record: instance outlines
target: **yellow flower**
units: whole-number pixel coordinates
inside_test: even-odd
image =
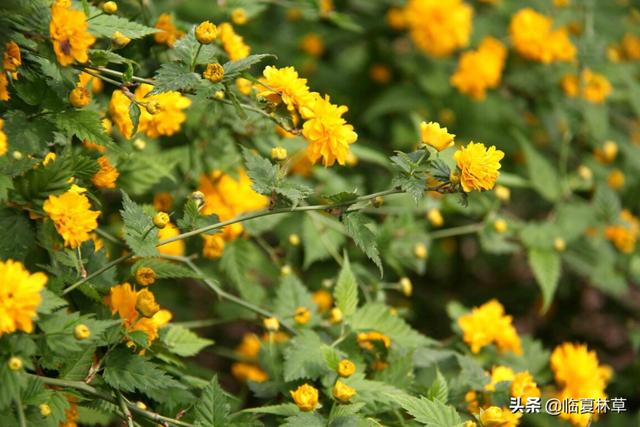
[[[494,221],[493,226],[496,232],[500,234],[506,232],[508,228],[508,224],[507,223],[504,219],[500,218]]]
[[[292,67],[277,68],[272,66],[267,66],[263,71],[263,76],[260,80],[263,86],[256,96],[265,98],[270,102],[276,105],[283,101],[290,111],[306,106],[311,102],[313,98],[307,85],[307,80],[299,77],[297,71]]]
[[[357,334],[357,341],[360,347],[366,350],[372,350],[376,347],[376,343],[381,345],[388,349],[391,345],[391,341],[389,337],[379,332],[375,331],[370,332],[362,332]]]
[[[435,227],[440,227],[443,225],[444,221],[442,214],[440,210],[436,208],[431,208],[427,213],[427,218],[431,225]]]
[[[162,254],[167,255],[180,256],[184,255],[185,248],[185,244],[183,240],[177,240],[172,242],[164,244],[158,247],[158,251]],[[180,230],[172,223],[168,223],[164,228],[160,229],[158,234],[159,240],[163,240],[178,236],[180,234]]]
[[[50,35],[58,62],[63,66],[67,66],[76,61],[80,63],[86,63],[88,60],[88,50],[94,43],[96,39],[88,31],[88,24],[84,12],[70,8],[70,1],[67,5],[63,2],[55,2],[52,7],[51,12],[51,19],[49,27]]]
[[[221,233],[210,235],[203,235],[203,255],[208,258],[213,259],[219,258],[222,254],[226,243],[224,237]]]
[[[248,16],[246,12],[243,8],[236,8],[232,10],[231,15],[231,21],[236,25],[243,25],[247,23],[248,21]]]
[[[514,371],[510,368],[506,366],[493,366],[491,373],[491,378],[490,383],[486,384],[484,388],[487,391],[495,391],[495,387],[498,383],[503,382],[510,382],[514,380],[515,376]]]
[[[304,52],[310,55],[318,57],[322,55],[325,49],[323,41],[321,37],[316,33],[307,33],[302,39],[300,43],[300,49]]]
[[[45,166],[55,161],[57,157],[56,153],[52,152],[50,152],[46,154],[42,161],[42,165]]]
[[[164,13],[159,16],[157,22],[156,20],[155,28],[162,30],[154,34],[154,39],[156,43],[161,44],[165,44],[169,47],[173,47],[173,46],[177,40],[184,36],[184,32],[177,29],[173,22],[173,19],[171,15],[166,13]]]
[[[135,99],[140,103],[148,107],[141,110],[138,127],[139,131],[152,138],[160,136],[171,136],[180,130],[182,123],[187,119],[183,110],[191,106],[191,100],[177,92],[171,91],[149,96],[145,96],[154,88],[150,85],[142,84],[135,90]],[[131,102],[128,96],[120,90],[114,90],[109,106],[109,112],[116,126],[122,135],[129,140],[132,136],[133,126],[129,113]],[[148,109],[155,110],[154,114]],[[151,104],[154,108],[148,108]]]
[[[416,258],[425,260],[428,256],[428,250],[425,244],[423,243],[416,243],[414,246],[413,251]]]
[[[280,326],[278,319],[274,317],[269,317],[264,319],[263,320],[263,325],[266,330],[270,332],[277,332]]]
[[[326,312],[332,307],[333,303],[333,298],[330,292],[324,289],[321,289],[315,292],[314,292],[312,296],[313,300],[316,304],[320,312]]]
[[[116,46],[120,47],[124,47],[128,45],[131,41],[131,39],[120,32],[116,31],[112,35],[111,39]]]
[[[627,59],[635,60],[640,59],[640,37],[634,35],[630,33],[626,33],[623,38],[621,42],[621,48],[624,54]]]
[[[294,320],[298,325],[304,325],[308,323],[311,319],[312,315],[310,310],[308,308],[304,307],[299,307],[295,309]]]
[[[223,48],[227,54],[230,60],[236,61],[247,57],[250,53],[250,47],[245,43],[243,38],[237,34],[235,32],[230,23],[222,23],[218,28],[219,32],[219,36],[221,40]]]
[[[406,297],[411,297],[413,288],[411,280],[407,277],[404,277],[400,279],[399,284],[400,289],[402,292]]]
[[[487,89],[495,88],[499,85],[506,58],[507,51],[503,44],[498,40],[492,37],[485,37],[481,43],[477,50],[465,52],[461,55],[456,72],[450,77],[451,84],[457,88],[461,93],[468,95],[475,100],[481,100],[485,98]]]
[[[473,8],[461,0],[409,0],[404,10],[404,17],[413,41],[419,49],[432,56],[441,57],[447,56],[457,49],[468,45],[472,27]]]
[[[513,427],[517,426],[522,415],[522,413],[513,413],[507,408],[502,408],[494,406],[490,406],[480,414],[480,421],[484,427]]]
[[[339,380],[337,380],[332,390],[333,396],[342,403],[346,403],[350,401],[356,394],[356,388],[351,387]]]
[[[218,29],[214,24],[209,21],[204,21],[196,27],[195,32],[195,36],[198,41],[202,44],[209,44],[213,42],[217,38],[218,34]]]
[[[149,346],[158,336],[158,330],[168,324],[171,318],[171,313],[167,310],[155,310],[155,313],[150,317],[141,317],[137,307],[140,298],[140,305],[145,305],[143,308],[155,309],[157,305],[153,296],[146,288],[136,293],[128,282],[111,287],[109,296],[105,299],[105,303],[110,307],[112,314],[118,313],[123,322],[125,329],[130,332],[137,331],[143,331],[147,336],[147,342]],[[139,298],[141,293],[145,296]]]
[[[613,169],[608,175],[607,179],[607,183],[610,188],[614,190],[618,190],[622,188],[625,182],[625,178],[624,174],[621,170],[617,169]]]
[[[605,389],[612,373],[610,367],[600,364],[595,351],[589,351],[586,345],[564,343],[555,348],[550,359],[550,363],[556,382],[563,388],[556,397],[560,399],[606,399]],[[578,426],[586,427],[589,423],[592,414],[582,414],[578,413],[560,413],[561,418],[565,419]]]
[[[84,324],[79,324],[75,326],[74,331],[74,337],[78,340],[83,340],[90,337],[91,333],[91,332],[88,326]]]
[[[0,156],[2,156],[6,154],[8,150],[7,136],[6,135],[3,130],[4,126],[4,120],[0,118]]]
[[[574,74],[566,74],[561,80],[561,87],[565,94],[570,97],[575,97],[579,96],[584,99],[592,103],[598,104],[603,103],[605,99],[609,96],[612,90],[612,86],[605,76],[601,74],[595,73],[588,69],[584,69],[579,77]]]
[[[161,309],[155,300],[154,294],[146,289],[142,289],[137,293],[136,306],[136,310],[145,317],[149,318],[155,314]]]
[[[299,246],[301,242],[299,235],[294,233],[295,234],[290,234],[288,238],[289,244],[291,244],[293,246]]]
[[[496,197],[500,200],[504,202],[508,201],[510,198],[511,193],[509,188],[502,185],[496,185],[494,190],[495,192]]]
[[[4,70],[15,74],[22,63],[21,56],[20,48],[15,41],[8,41],[5,46],[5,51],[3,55],[3,66]],[[16,78],[16,75],[13,76]]]
[[[274,160],[280,160],[278,161],[286,160],[287,156],[287,150],[283,147],[278,146],[271,149],[271,158]]]
[[[251,93],[253,89],[253,82],[250,80],[243,78],[238,78],[235,82],[236,86],[238,90],[242,95],[249,96]]]
[[[91,99],[91,95],[84,87],[78,86],[71,91],[69,96],[69,100],[72,106],[78,108],[82,108],[86,106],[90,103]]]
[[[541,392],[534,380],[532,376],[529,372],[520,372],[514,375],[510,388],[510,392],[511,396],[521,398],[523,404],[526,404],[529,398],[538,398],[541,396]]]
[[[640,228],[640,221],[629,210],[624,209],[620,214],[618,223],[607,226],[605,231],[605,235],[608,240],[612,241],[616,248],[623,253],[632,253],[634,252]]]
[[[516,13],[512,18],[509,28],[510,36],[515,50],[523,57],[535,61],[545,63],[550,63],[554,61],[574,61],[576,54],[576,49],[569,38],[566,28],[553,30],[553,20],[545,15],[541,14],[530,8],[524,8]]]
[[[166,192],[160,192],[155,194],[153,200],[153,204],[154,208],[158,211],[169,211],[173,204],[173,197],[170,193]]]
[[[566,241],[563,239],[559,237],[556,237],[554,240],[554,249],[559,252],[564,252],[566,249]]]
[[[97,188],[106,189],[111,189],[116,188],[116,181],[119,175],[119,173],[115,167],[110,163],[107,157],[103,156],[97,159],[100,169],[92,178],[92,182]]]
[[[160,229],[162,229],[166,227],[170,222],[170,218],[168,214],[164,212],[159,212],[154,215],[154,216],[152,220],[154,224],[154,226]]]
[[[206,68],[202,75],[205,79],[209,80],[214,83],[217,83],[223,80],[224,74],[224,69],[221,64],[216,63],[211,64],[207,64]]]
[[[45,403],[43,403],[38,406],[40,414],[44,417],[48,417],[51,413],[51,409],[49,405]]]
[[[493,299],[479,307],[473,308],[470,313],[460,316],[457,321],[463,333],[463,340],[470,346],[472,353],[477,353],[484,347],[494,342],[500,351],[509,350],[517,354],[522,354],[520,338],[512,324],[512,317],[504,314],[504,308],[497,300]]]
[[[441,151],[454,145],[454,141],[455,135],[449,133],[446,127],[442,128],[437,122],[423,122],[420,124],[421,138],[422,142],[426,145],[428,145],[434,148],[438,151]]]
[[[8,90],[8,84],[9,82],[6,73],[0,72],[0,101],[7,101],[11,98],[10,97]]]
[[[113,1],[106,1],[102,6],[102,10],[107,14],[113,14],[117,12],[118,8],[117,3]]]
[[[338,373],[340,377],[345,377],[343,378],[349,377],[355,373],[356,369],[356,368],[355,364],[351,361],[347,359],[344,359],[339,362],[338,367]]]
[[[143,286],[148,286],[155,283],[156,277],[156,273],[152,268],[148,267],[141,267],[136,270],[135,277],[137,283]]]
[[[104,85],[102,80],[98,77],[96,77],[90,74],[85,72],[81,72],[78,77],[79,77],[79,81],[77,86],[82,87],[88,89],[90,85],[92,93],[99,93],[103,91]],[[104,131],[107,131],[106,127]]]
[[[89,199],[84,195],[72,189],[59,196],[50,195],[43,205],[43,209],[53,221],[57,231],[63,238],[67,247],[76,248],[83,242],[90,239],[90,232],[97,228],[97,218],[101,213],[98,211],[92,211]]]
[[[385,21],[389,27],[395,30],[401,30],[407,28],[407,21],[404,10],[396,7],[391,7],[387,12],[385,16]]]
[[[388,83],[392,77],[391,69],[390,71],[389,67],[383,64],[373,64],[369,69],[369,76],[375,83],[383,85]]]
[[[23,364],[22,360],[18,357],[14,356],[12,357],[11,357],[7,363],[8,366],[10,370],[15,371],[16,371],[22,368]]]
[[[10,260],[0,261],[0,296],[0,336],[20,330],[30,333],[33,329],[33,319],[36,315],[36,310],[41,301],[40,292],[47,282],[47,276],[43,273],[39,272],[31,274],[20,262]]]
[[[290,394],[293,399],[295,403],[301,411],[306,412],[312,411],[317,407],[318,403],[318,390],[314,387],[308,384],[303,384],[294,391],[290,391]]]
[[[237,379],[244,382],[249,381],[260,383],[268,380],[268,374],[262,370],[259,366],[253,364],[241,362],[237,362],[232,364],[231,369],[232,375]]]
[[[460,174],[460,183],[464,192],[469,192],[475,189],[479,191],[492,189],[499,174],[500,164],[500,160],[504,157],[504,153],[492,146],[488,149],[481,143],[470,142],[467,146],[459,149],[454,155]]]
[[[302,133],[309,143],[307,154],[312,163],[316,163],[321,157],[324,166],[332,166],[336,161],[341,165],[345,165],[349,156],[349,145],[355,143],[358,137],[351,125],[341,116],[348,111],[348,107],[331,104],[328,96],[324,98],[316,95],[311,103],[306,107],[303,116],[308,120],[304,122]]]
[[[261,341],[257,335],[252,333],[247,333],[243,335],[241,343],[236,347],[235,352],[238,355],[243,357],[244,359],[251,360],[257,359],[261,345]]]

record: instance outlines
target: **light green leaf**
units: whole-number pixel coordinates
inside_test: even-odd
[[[217,376],[214,376],[210,382],[205,388],[199,401],[195,406],[195,417],[197,426],[208,427],[221,427],[226,426],[230,409],[227,399],[223,391],[218,382]]]
[[[555,170],[545,158],[535,150],[525,136],[514,130],[514,136],[519,142],[523,150],[526,157],[526,164],[529,178],[531,185],[541,196],[550,201],[556,201],[561,195],[560,191],[561,187],[560,182]]]
[[[351,320],[351,327],[356,331],[378,331],[388,336],[392,340],[392,345],[396,344],[408,348],[413,348],[429,345],[432,341],[411,328],[402,318],[392,315],[388,307],[381,303],[368,303],[356,311]]]
[[[427,394],[427,398],[431,400],[435,400],[439,401],[444,404],[447,404],[448,400],[448,393],[449,393],[447,381],[438,368],[436,370],[436,377],[430,387]]]
[[[101,122],[100,114],[94,111],[84,110],[70,110],[58,112],[54,114],[52,120],[58,127],[68,135],[72,135],[76,137],[81,141],[86,140],[101,145],[106,145],[110,142],[110,138],[105,132]]]
[[[345,253],[343,266],[338,277],[337,283],[334,290],[334,296],[336,305],[342,312],[344,316],[348,317],[355,313],[358,302],[358,288],[356,279],[351,269],[348,257]]]
[[[545,312],[553,299],[554,294],[560,278],[561,270],[561,260],[559,254],[552,249],[542,249],[534,248],[529,250],[528,255],[528,260],[537,282],[541,289],[544,301],[542,311]]]
[[[424,397],[418,398],[406,395],[390,395],[389,397],[397,402],[404,409],[420,423],[428,427],[453,427],[462,425],[462,420],[460,416],[453,407],[445,404],[438,400],[430,400]]]
[[[311,330],[305,329],[293,338],[290,345],[285,349],[284,356],[285,360],[284,369],[284,380],[288,382],[303,378],[314,379],[327,372],[328,370],[321,348],[324,344],[319,336]]]
[[[154,225],[151,217],[145,213],[141,207],[131,200],[129,196],[123,190],[122,194],[123,198],[123,209],[120,211],[124,222],[124,238],[128,245],[136,255],[144,257],[153,256],[158,254],[156,246],[158,242],[158,230]]]
[[[204,348],[214,343],[212,340],[201,338],[188,329],[181,326],[173,325],[164,329],[167,331],[161,334],[161,340],[167,347],[170,352],[183,357],[190,357],[196,355]]]
[[[383,274],[383,270],[382,263],[380,258],[375,235],[367,225],[371,222],[367,217],[357,212],[344,214],[342,220],[348,233],[353,239],[357,246],[378,266],[381,277]]]
[[[184,389],[183,385],[159,369],[158,366],[135,353],[131,353],[129,349],[119,349],[108,355],[105,365],[103,376],[104,381],[113,388],[126,392],[133,392],[137,390],[144,393],[151,393],[170,388]]]
[[[243,412],[278,415],[283,416],[293,416],[299,413],[299,409],[295,404],[291,403],[286,403],[284,404],[263,406],[261,407],[251,408],[243,410]]]
[[[118,31],[128,38],[137,39],[158,32],[159,30],[126,19],[116,15],[111,15],[105,14],[97,8],[90,6],[90,12],[92,17],[89,21],[89,31],[94,35],[98,37],[104,37],[111,38],[116,31]]]

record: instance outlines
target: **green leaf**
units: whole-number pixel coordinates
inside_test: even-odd
[[[213,344],[212,340],[201,338],[188,329],[181,326],[173,325],[164,329],[160,339],[167,347],[169,351],[179,356],[186,357],[190,357],[196,355],[204,348]]]
[[[276,58],[276,56],[271,54],[254,54],[240,60],[234,61],[230,61],[223,64],[224,71],[224,75],[223,82],[225,81],[232,80],[239,76],[243,71],[248,70],[251,66],[260,62],[264,59],[268,57]]]
[[[399,187],[408,194],[412,196],[416,204],[420,202],[424,196],[426,185],[426,176],[416,175],[401,174],[394,177],[392,181],[392,187]]]
[[[215,224],[219,222],[219,218],[216,214],[204,216],[200,214],[196,201],[192,199],[189,199],[184,206],[183,217],[177,221],[179,228],[185,231],[189,231]],[[205,234],[213,234],[219,232],[220,230],[214,229]]]
[[[120,211],[124,222],[124,238],[128,245],[136,255],[144,257],[153,256],[158,254],[156,246],[158,242],[158,230],[154,225],[151,217],[147,215],[141,207],[131,200],[123,190],[122,194],[123,198],[123,209]]]
[[[93,363],[93,357],[97,347],[91,346],[88,347],[78,355],[76,355],[65,363],[60,371],[60,378],[72,381],[82,381],[86,378]]]
[[[346,318],[354,314],[356,310],[358,302],[358,288],[356,279],[351,269],[348,257],[345,252],[343,265],[337,280],[337,283],[334,290],[334,296],[336,304]]]
[[[552,300],[560,278],[561,270],[561,260],[559,254],[552,249],[540,249],[534,248],[529,250],[528,255],[528,260],[537,282],[541,289],[543,297],[543,305],[542,312],[546,312]]]
[[[166,63],[161,65],[160,69],[156,72],[154,89],[150,92],[150,95],[164,92],[173,91],[187,92],[195,90],[202,81],[203,81],[199,74],[193,72],[185,65],[177,63]]]
[[[91,19],[88,20],[89,26],[89,30],[94,36],[101,37],[111,38],[116,31],[118,31],[128,38],[134,39],[138,39],[151,34],[158,32],[159,30],[155,28],[145,26],[136,22],[130,21],[117,15],[111,15],[105,14],[97,8],[90,6]]]
[[[320,218],[320,214],[309,212],[303,217],[302,232],[302,241],[304,249],[304,257],[303,268],[307,268],[316,261],[327,259],[334,255],[339,253],[346,240],[345,235],[339,231],[341,225],[335,218],[325,215]]]
[[[195,37],[194,31],[195,27],[193,27],[187,34],[178,40],[170,51],[176,59],[190,67],[193,63],[197,65],[218,62],[217,57],[221,52],[220,48],[215,44],[201,45]]]
[[[37,309],[38,313],[43,314],[49,314],[64,307],[68,305],[67,301],[57,295],[45,287],[41,292],[42,300]]]
[[[311,295],[307,289],[295,275],[291,274],[282,278],[276,293],[274,304],[274,312],[282,317],[286,323],[291,323],[291,317],[295,312],[296,308],[301,307],[312,309],[316,307]]]
[[[418,398],[407,395],[390,395],[389,397],[394,400],[408,413],[415,418],[417,422],[429,427],[455,427],[463,424],[461,417],[452,406],[447,405],[438,400],[430,400],[424,397]]]
[[[320,349],[322,348],[324,344],[319,336],[311,330],[305,329],[293,338],[290,345],[285,349],[284,354],[285,361],[284,366],[284,380],[287,382],[303,378],[315,379],[328,371],[323,353]]]
[[[8,357],[0,357],[0,384],[3,384],[0,388],[0,411],[2,411],[9,406],[27,385],[27,378],[23,370],[15,371],[10,370],[8,366]]]
[[[136,134],[138,129],[140,116],[141,116],[141,110],[139,105],[135,102],[131,102],[130,106],[129,107],[129,116],[132,123],[132,129],[131,134],[132,136]]]
[[[93,66],[105,66],[111,63],[114,64],[123,64],[132,62],[133,61],[116,53],[112,51],[106,50],[94,49],[89,52],[90,61]]]
[[[383,275],[383,269],[377,246],[376,238],[374,234],[366,225],[371,222],[367,217],[357,212],[343,214],[342,220],[348,233],[353,239],[357,246],[378,266],[381,276]]]
[[[352,192],[341,192],[321,197],[331,203],[345,203],[354,202],[358,197],[358,193],[354,191]]]
[[[439,369],[436,369],[436,377],[435,379],[429,388],[427,395],[427,398],[431,400],[435,400],[439,401],[445,405],[448,401],[448,386],[447,382],[445,378],[442,374]]]
[[[248,149],[243,149],[243,154],[248,175],[251,179],[252,183],[252,188],[258,193],[270,196],[275,190],[277,186],[278,176],[278,168],[267,159]]]
[[[326,427],[327,425],[326,420],[320,415],[314,412],[310,413],[300,413],[294,416],[286,418],[285,422],[279,427]]]
[[[157,365],[136,354],[132,353],[127,349],[119,349],[111,353],[107,358],[103,375],[103,379],[108,385],[124,392],[133,392],[137,390],[144,393],[155,392],[169,388],[185,389],[183,385],[159,369]]]
[[[70,135],[77,137],[81,141],[86,140],[101,145],[106,145],[110,142],[110,138],[105,132],[101,122],[101,118],[98,112],[87,110],[68,110],[57,113],[53,115],[53,122],[63,131]]]
[[[367,303],[356,311],[351,320],[351,327],[356,331],[378,331],[388,336],[391,340],[392,344],[397,344],[403,347],[414,348],[427,345],[433,342],[429,339],[411,328],[402,318],[392,315],[388,307],[381,303]]]
[[[561,195],[561,187],[560,182],[555,170],[547,160],[535,150],[525,136],[514,130],[514,136],[519,142],[526,157],[526,165],[529,179],[534,190],[536,190],[541,196],[550,201],[556,201]]]
[[[251,408],[243,410],[243,412],[278,415],[283,416],[293,416],[299,413],[299,409],[295,404],[291,403],[286,403],[284,404],[263,406],[261,407]]]
[[[208,385],[204,389],[201,397],[195,406],[195,421],[197,426],[210,427],[222,427],[226,425],[230,409],[227,399],[223,391],[218,382],[217,376],[214,376]]]
[[[35,245],[35,234],[28,219],[20,212],[6,207],[0,206],[0,230],[11,230],[12,234],[12,238],[6,238],[0,239],[0,259],[12,259],[21,261],[25,260],[28,253]]]
[[[131,268],[131,275],[134,276],[137,270],[143,267],[147,267],[154,270],[157,279],[182,278],[199,278],[200,276],[191,269],[182,264],[158,258],[144,258],[137,261]]]

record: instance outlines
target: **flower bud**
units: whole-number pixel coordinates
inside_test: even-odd
[[[138,294],[136,302],[136,310],[145,317],[150,318],[160,310],[160,308],[156,301],[154,296],[151,292],[146,289],[142,289]]]
[[[278,146],[280,147],[276,147],[272,148],[271,153],[271,157],[274,161],[275,160],[281,161],[286,160],[288,154],[286,149],[282,147]]]
[[[156,278],[156,273],[152,268],[146,267],[142,267],[136,270],[135,277],[137,283],[143,286],[148,286],[154,283]]]
[[[341,322],[343,319],[343,314],[341,310],[337,307],[335,307],[331,309],[329,320],[332,324],[336,324]]]
[[[439,209],[435,208],[431,208],[428,212],[427,214],[427,218],[433,227],[440,227],[443,225],[444,221],[443,217]]]
[[[12,152],[12,156],[14,159],[15,160],[21,160],[23,158],[23,154],[20,151],[16,150]]]
[[[351,361],[347,359],[344,359],[339,362],[338,367],[338,373],[340,377],[345,377],[343,378],[349,377],[355,373],[356,369],[356,368],[355,364]]]
[[[556,237],[554,241],[554,249],[558,252],[562,252],[566,250],[566,242],[563,238],[557,237]]]
[[[214,93],[214,98],[218,99],[219,100],[223,100],[225,98],[225,94],[224,91],[220,90],[219,90]]]
[[[289,391],[295,403],[301,411],[306,412],[311,412],[317,407],[318,403],[318,390],[314,387],[308,384],[303,384],[294,391]]]
[[[305,307],[298,307],[295,312],[294,317],[294,321],[299,325],[303,325],[307,324],[310,320],[312,316],[312,315],[309,309]]]
[[[116,31],[117,32],[114,32],[111,39],[116,46],[120,47],[124,47],[130,43],[131,39],[120,32]]]
[[[205,203],[205,196],[203,192],[199,191],[195,191],[191,193],[190,197],[195,203],[198,210],[199,211],[201,210]]]
[[[146,142],[144,139],[140,138],[136,138],[133,143],[134,147],[138,150],[141,151],[145,149],[146,147]]]
[[[411,280],[407,277],[402,277],[399,282],[400,288],[402,292],[406,297],[410,297],[412,294],[412,284]]]
[[[277,332],[279,329],[280,325],[278,319],[274,317],[271,317],[263,319],[263,325],[266,330],[270,332]]]
[[[507,222],[503,219],[497,219],[496,221],[495,219],[493,226],[496,232],[500,234],[501,234],[507,231],[508,227],[508,226]]]
[[[494,190],[496,197],[501,201],[505,202],[509,201],[510,197],[510,190],[509,188],[502,185],[496,185],[495,189]]]
[[[209,21],[204,21],[196,27],[195,34],[197,41],[202,44],[209,44],[213,42],[217,37],[218,33],[218,29],[214,24]]]
[[[339,380],[337,380],[332,390],[333,396],[338,400],[343,403],[349,402],[352,397],[355,396],[356,392],[355,388],[349,386]]]
[[[49,405],[45,403],[39,405],[39,411],[42,417],[48,417],[51,413],[51,409]]]
[[[382,196],[377,196],[373,199],[372,204],[375,208],[377,208],[381,207],[384,203],[384,197]]]
[[[107,1],[102,5],[102,9],[104,13],[109,14],[113,14],[117,12],[118,8],[118,6],[116,2],[112,1]]]
[[[136,407],[142,410],[146,410],[147,408],[146,404],[144,402],[140,401],[136,401],[135,403]]]
[[[301,241],[299,235],[294,233],[294,234],[289,235],[288,239],[289,243],[293,246],[296,246],[300,245]]]
[[[150,100],[144,105],[147,111],[148,112],[153,115],[159,112],[161,108],[159,101],[155,100]]]
[[[292,272],[291,266],[287,265],[285,265],[281,267],[281,275],[285,277],[291,274]]]
[[[168,214],[164,212],[160,212],[153,216],[153,222],[156,227],[160,229],[163,229],[170,222],[170,218]]]
[[[69,100],[72,106],[76,108],[82,108],[86,106],[90,103],[91,96],[88,90],[83,87],[78,86],[71,91],[69,96]]]
[[[231,18],[232,22],[236,25],[243,25],[247,23],[248,21],[248,16],[245,10],[241,8],[235,8],[231,13]]]
[[[414,247],[414,254],[416,258],[421,259],[426,259],[428,255],[428,251],[426,245],[423,243],[416,243]]]
[[[204,78],[214,83],[217,83],[223,80],[224,74],[224,69],[222,65],[218,63],[210,63],[212,64],[207,64],[206,68],[202,75]]]
[[[9,369],[13,371],[16,371],[22,368],[23,364],[22,360],[18,357],[14,356],[9,359],[8,364]]]
[[[79,324],[75,326],[74,331],[74,337],[78,340],[83,340],[89,337],[90,337],[91,333],[89,328],[87,325],[83,324]]]

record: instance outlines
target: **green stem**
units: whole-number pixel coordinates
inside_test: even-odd
[[[201,51],[203,45],[201,44],[199,44],[198,48],[192,62],[190,70],[193,72],[195,69],[197,62],[199,54]]]
[[[104,266],[92,273],[81,279],[65,289],[61,294],[65,295],[81,285],[106,271],[120,263],[132,257],[132,253],[127,255],[124,255],[110,262]]]
[[[118,395],[118,399],[119,405],[127,422],[128,427],[134,427],[133,418],[129,409],[126,403],[122,394],[122,393],[118,392],[117,395]]]
[[[437,239],[456,236],[460,235],[476,233],[484,228],[484,223],[476,223],[462,226],[449,228],[449,229],[433,231],[428,235],[433,239]]]
[[[99,72],[105,74],[109,74],[120,78],[124,78],[124,73],[104,67],[85,66],[84,69],[91,69]],[[145,83],[150,85],[154,85],[155,83],[153,80],[145,78],[138,77],[133,75],[130,80],[140,83]]]
[[[22,406],[22,402],[20,397],[19,392],[17,392],[15,398],[16,409],[17,411],[20,427],[27,427],[27,425],[23,407]]]
[[[91,70],[85,67],[83,71],[90,75],[94,77],[102,80],[113,85],[120,87],[122,86],[122,82],[118,82],[100,74],[96,73]]]

